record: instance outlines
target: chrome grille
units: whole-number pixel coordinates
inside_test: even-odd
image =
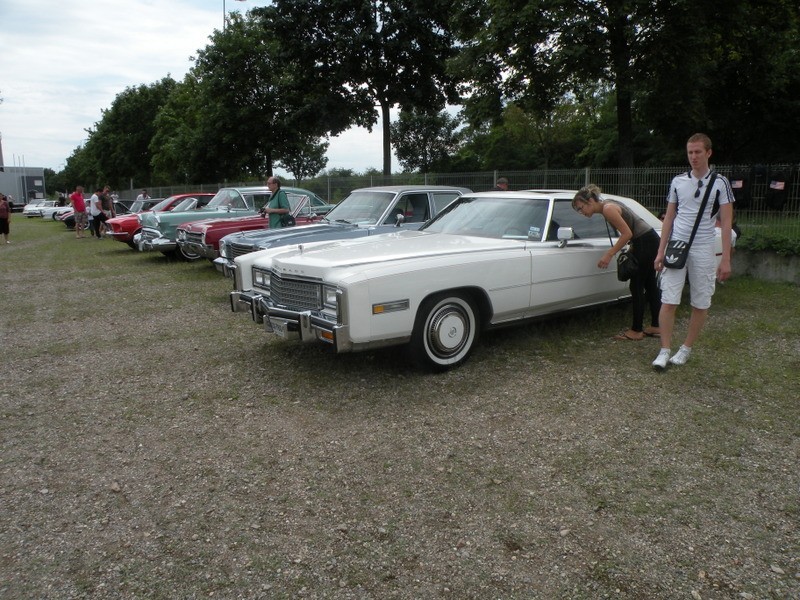
[[[251,244],[243,244],[233,243],[228,245],[228,257],[232,259],[236,257],[244,255],[252,252],[256,250],[255,246]]]
[[[203,237],[202,233],[192,232],[185,232],[185,241],[193,244],[202,245],[203,241],[202,237]]]
[[[284,278],[278,275],[273,271],[271,275],[270,292],[270,297],[276,305],[294,310],[317,310],[322,308],[321,284],[289,278]]]
[[[160,231],[153,229],[143,228],[141,232],[142,239],[148,240],[152,240],[156,239],[160,237]]]

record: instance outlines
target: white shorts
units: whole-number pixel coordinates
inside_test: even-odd
[[[662,304],[680,305],[682,293],[688,275],[688,280],[690,287],[690,302],[692,307],[703,310],[710,308],[711,300],[715,290],[716,274],[716,259],[713,245],[705,245],[697,246],[693,245],[690,249],[686,265],[683,269],[672,269],[664,268],[661,273],[660,282]]]

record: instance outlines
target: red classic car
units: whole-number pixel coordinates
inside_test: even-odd
[[[269,228],[269,219],[262,215],[252,215],[244,217],[202,220],[184,223],[177,228],[177,241],[182,255],[189,260],[195,260],[203,257],[213,260],[219,256],[219,241],[225,236],[231,233],[265,229]],[[294,217],[297,225],[304,225],[313,223],[320,219],[322,215],[317,214],[315,207],[322,205],[329,206],[324,201],[311,191],[300,188],[284,187],[291,209],[291,213]],[[270,195],[269,190],[265,189],[264,193]]]
[[[137,212],[109,219],[106,223],[107,228],[106,234],[121,242],[127,243],[130,247],[135,249],[133,242],[133,236],[140,231],[141,227]],[[177,210],[190,210],[194,207],[204,206],[214,197],[215,193],[191,193],[177,194],[164,199],[148,210],[158,212]]]

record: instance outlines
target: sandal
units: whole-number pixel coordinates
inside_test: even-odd
[[[656,327],[648,327],[644,329],[644,335],[650,337],[660,337],[660,328]]]
[[[631,330],[629,330],[613,336],[613,339],[617,341],[642,341],[645,336],[642,332],[635,332]],[[637,333],[641,333],[641,337],[636,337]]]

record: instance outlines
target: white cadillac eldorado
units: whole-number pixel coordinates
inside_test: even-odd
[[[264,250],[237,258],[235,291],[231,293],[231,308],[236,312],[250,312],[256,322],[263,323],[267,331],[285,338],[328,343],[339,353],[408,343],[415,359],[431,369],[442,370],[461,364],[469,355],[481,330],[517,323],[527,319],[628,299],[628,283],[617,281],[615,260],[606,271],[596,265],[611,243],[604,219],[599,214],[588,219],[571,209],[575,191],[486,192],[464,195],[418,231],[402,231],[359,239],[311,243]],[[623,202],[660,232],[661,222],[640,204],[628,198],[606,195],[608,199]]]

